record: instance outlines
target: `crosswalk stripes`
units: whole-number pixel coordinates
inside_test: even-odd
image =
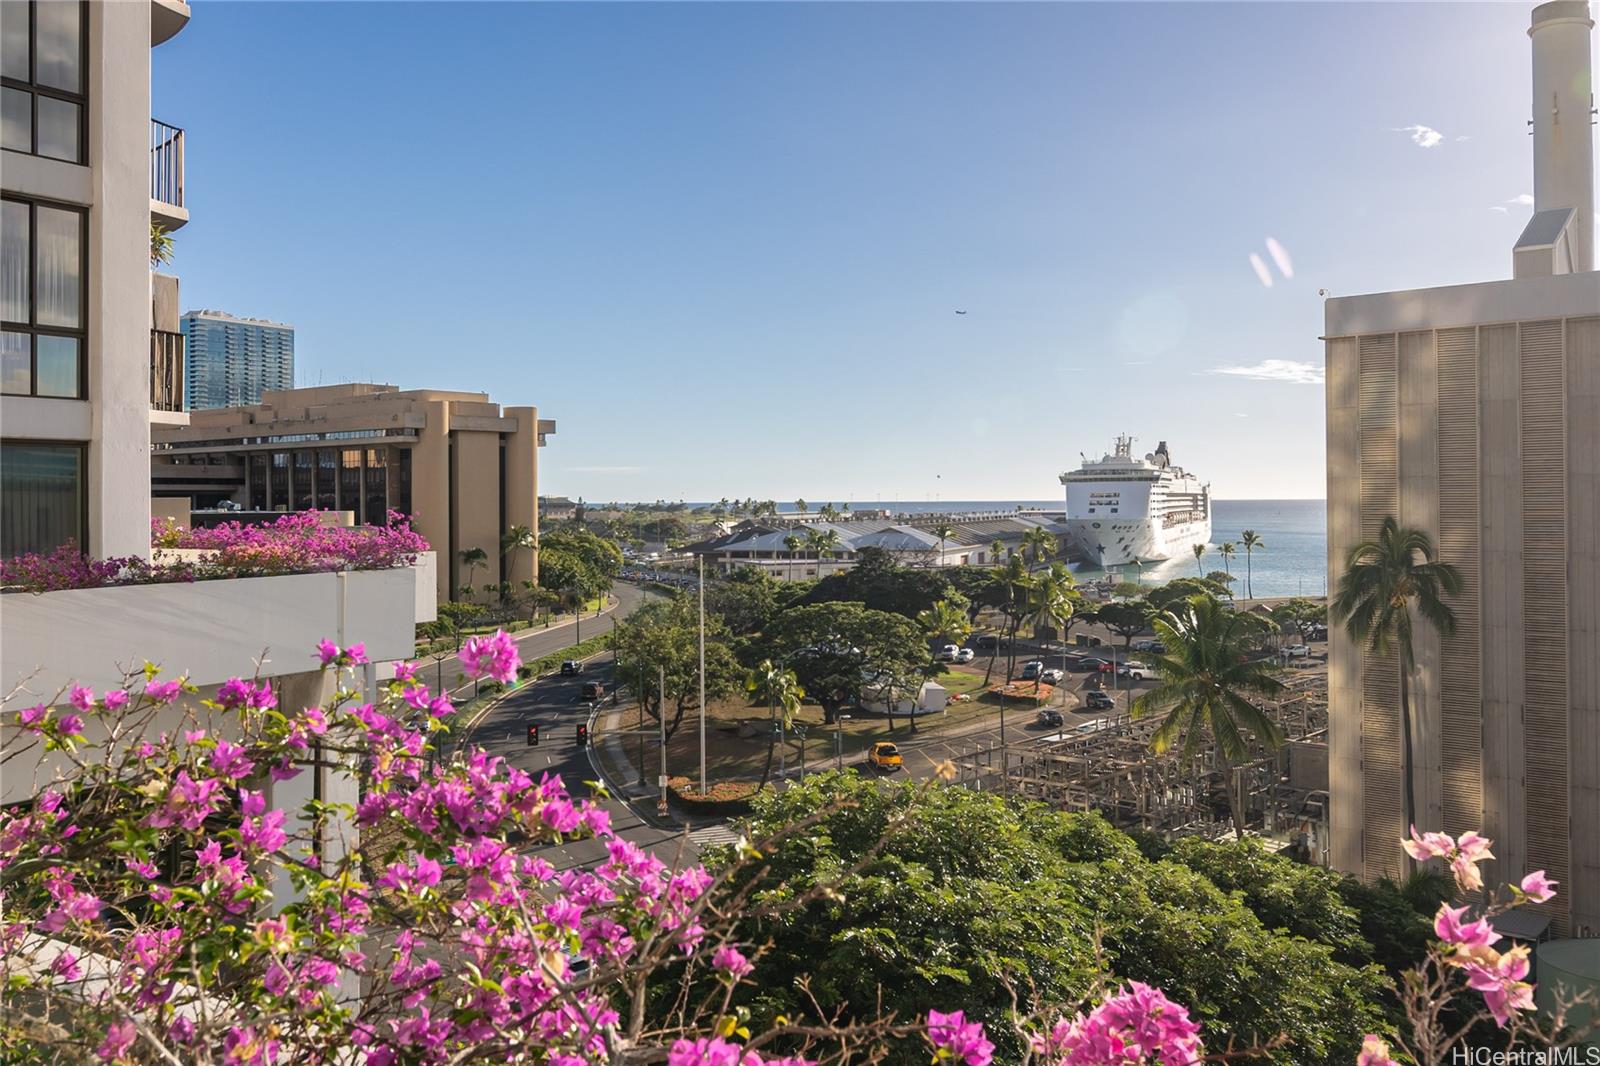
[[[740,838],[741,833],[724,823],[719,823],[692,829],[689,834],[690,838],[700,847],[735,844]]]

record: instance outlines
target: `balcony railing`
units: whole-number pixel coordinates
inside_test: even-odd
[[[150,131],[150,156],[151,200],[180,208],[184,207],[184,130],[151,118]]]
[[[158,411],[179,412],[184,411],[184,335],[178,332],[151,329],[151,408]]]

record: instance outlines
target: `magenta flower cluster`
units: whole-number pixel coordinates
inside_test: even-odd
[[[1087,1013],[1058,1021],[1049,1032],[1034,1038],[1034,1051],[1048,1061],[1065,1066],[1136,1066],[1141,1063],[1158,1062],[1165,1066],[1182,1066],[1199,1061],[1203,1055],[1199,1024],[1191,1020],[1186,1008],[1169,1000],[1160,989],[1138,982],[1130,982]]]
[[[210,528],[179,529],[152,521],[152,544],[156,547],[198,549],[213,553],[206,565],[224,568],[239,575],[293,573],[346,569],[383,569],[411,565],[419,553],[429,550],[428,541],[412,530],[406,516],[391,510],[387,527],[323,525],[318,510],[288,513],[269,523],[254,526],[232,521]]]
[[[0,587],[42,592],[137,584],[192,582],[202,580],[341,570],[386,569],[412,565],[420,553],[430,550],[427,540],[410,528],[407,517],[392,511],[388,527],[323,527],[316,511],[288,513],[270,523],[252,526],[233,521],[211,529],[184,530],[160,520],[152,520],[152,547],[199,549],[208,553],[199,561],[150,561],[134,557],[92,559],[70,541],[48,554],[28,553],[0,561]]]

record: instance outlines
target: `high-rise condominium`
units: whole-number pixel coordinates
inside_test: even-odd
[[[180,329],[187,339],[187,392],[190,411],[261,403],[263,393],[294,388],[294,327],[260,319],[242,318],[220,311],[201,310],[184,314]]]

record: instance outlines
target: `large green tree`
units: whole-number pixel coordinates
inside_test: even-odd
[[[1458,596],[1462,587],[1459,571],[1452,565],[1438,561],[1431,538],[1421,530],[1401,526],[1392,515],[1383,520],[1377,538],[1360,542],[1350,550],[1329,611],[1354,641],[1379,658],[1398,652],[1402,755],[1402,826],[1413,825],[1416,815],[1413,775],[1413,732],[1410,684],[1415,668],[1414,616],[1446,637],[1454,632],[1457,618],[1445,599]],[[1368,663],[1368,669],[1382,668],[1378,663]]]
[[[1159,714],[1163,719],[1150,741],[1157,753],[1176,748],[1189,758],[1210,741],[1214,767],[1220,775],[1237,837],[1243,838],[1246,819],[1233,768],[1263,753],[1274,751],[1283,743],[1283,731],[1255,701],[1276,697],[1283,689],[1270,662],[1249,656],[1269,624],[1257,615],[1226,610],[1215,598],[1198,595],[1154,617],[1152,625],[1167,650],[1154,659],[1158,677],[1156,687],[1133,700],[1132,713],[1135,718]]]
[[[825,603],[795,607],[781,613],[763,633],[762,654],[795,671],[803,687],[824,709],[825,722],[832,724],[841,707],[859,701],[863,688],[870,682],[876,687],[891,685],[902,692],[930,671],[931,657],[925,637],[914,621],[901,615],[868,609],[857,603]]]
[[[665,725],[668,737],[674,735],[689,707],[698,705],[699,681],[698,613],[696,605],[684,594],[672,598],[647,602],[616,627],[615,644],[622,679],[641,697],[647,715],[660,722],[670,701],[673,710]],[[736,692],[745,675],[729,645],[730,634],[717,616],[708,616],[705,649],[705,687],[708,701]],[[665,690],[660,680],[665,669]]]
[[[853,568],[820,579],[803,600],[807,603],[858,602],[871,609],[890,612],[913,618],[939,600],[956,603],[965,610],[965,604],[943,570],[902,566],[895,562],[892,554],[880,548],[868,547],[861,550]]]
[[[616,544],[583,527],[565,528],[544,534],[540,539],[540,562],[539,585],[582,602],[608,591],[623,565],[621,550]]]
[[[1095,612],[1095,621],[1123,638],[1125,655],[1131,647],[1131,639],[1148,629],[1151,607],[1145,600],[1122,600],[1103,604]]]
[[[1009,804],[1002,797],[951,786],[896,785],[831,772],[758,800],[752,837],[787,834],[739,879],[751,890],[736,933],[741,942],[770,946],[756,961],[755,980],[735,1001],[761,1020],[795,1012],[808,994],[847,1017],[881,1006],[906,1018],[954,1004],[988,1024],[998,1062],[1016,1062],[1023,1054],[1008,1018],[1014,1002],[1023,1011],[1079,997],[1095,970],[1097,945],[1114,979],[1149,981],[1189,1005],[1212,1049],[1288,1036],[1270,1060],[1304,1066],[1348,1066],[1366,1033],[1382,1028],[1383,975],[1377,967],[1352,964],[1361,951],[1352,913],[1319,887],[1299,914],[1291,897],[1267,921],[1252,910],[1249,894],[1234,895],[1180,862],[1147,860],[1131,840],[1098,817]],[[1296,872],[1288,860],[1261,854],[1264,869],[1287,879]],[[927,1056],[908,1049],[891,1063],[925,1066]],[[715,866],[733,860],[731,850],[709,856]]]

